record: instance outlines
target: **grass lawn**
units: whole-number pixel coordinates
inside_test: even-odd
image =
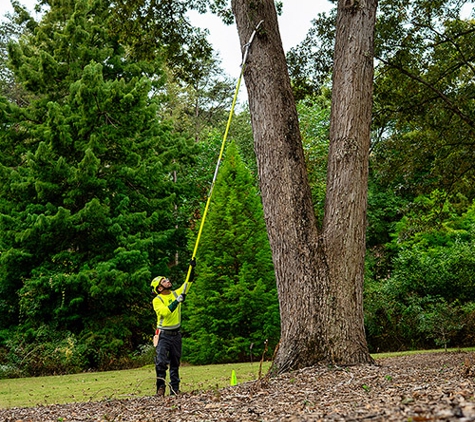
[[[27,378],[0,379],[0,408],[21,407],[32,407],[40,405],[59,404],[74,402],[96,401],[106,399],[120,399],[153,395],[155,391],[155,369],[152,364],[139,369],[101,372],[84,373],[69,375]],[[181,390],[185,392],[217,389],[230,385],[232,371],[235,370],[237,383],[259,379],[260,362],[256,363],[246,363],[215,365],[191,366],[180,366]],[[266,374],[271,362],[264,362],[261,371],[262,376]]]

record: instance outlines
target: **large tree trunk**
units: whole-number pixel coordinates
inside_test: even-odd
[[[323,231],[319,233],[313,207],[301,140],[295,103],[292,93],[273,0],[231,0],[241,44],[245,46],[259,22],[263,20],[250,50],[244,75],[248,94],[255,144],[263,206],[276,274],[282,327],[280,348],[274,363],[279,372],[305,367],[323,361],[345,364],[372,362],[367,349],[363,325],[362,298],[367,171],[371,99],[372,65],[372,34],[365,42],[369,49],[356,49],[358,33],[351,31],[367,29],[361,25],[371,25],[371,20],[353,23],[355,16],[373,14],[374,28],[374,10],[341,7],[339,25],[347,25],[346,41],[353,46],[336,54],[335,64],[341,63],[337,56],[347,51],[364,55],[365,69],[361,76],[361,66],[342,69],[343,79],[348,98],[342,102],[340,88],[334,87],[342,103],[333,119],[331,145],[328,181],[329,192]],[[370,102],[353,104],[362,99],[350,91],[363,89],[360,85],[353,87],[351,81],[369,78],[369,91],[363,100]],[[359,55],[347,60],[362,61]],[[342,12],[347,18],[346,24],[341,17]],[[335,84],[342,80],[335,78]]]
[[[329,339],[334,339],[337,345],[337,355],[341,360],[344,354],[348,354],[347,362],[360,362],[368,359],[368,355],[364,330],[356,327],[364,327],[363,296],[367,193],[373,83],[374,31],[377,0],[340,0],[338,4],[334,61],[330,126],[330,144],[328,160],[327,186],[323,232],[327,262],[330,269],[331,294],[335,302],[335,323],[329,326]]]

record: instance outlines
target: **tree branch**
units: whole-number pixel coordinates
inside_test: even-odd
[[[422,78],[412,73],[406,69],[402,66],[385,59],[381,57],[377,57],[381,62],[388,66],[398,70],[403,74],[425,86],[431,90],[432,92],[436,93],[439,98],[443,100],[451,111],[455,114],[471,128],[475,128],[475,122],[468,116],[464,113],[453,103],[449,97],[430,83]]]

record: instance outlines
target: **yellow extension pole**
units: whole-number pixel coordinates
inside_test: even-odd
[[[196,258],[199,243],[209,207],[213,190],[222,158],[227,138],[233,115],[244,71],[249,48],[253,40],[256,33],[263,21],[260,21],[253,32],[249,41],[245,46],[246,47],[241,66],[241,71],[236,85],[231,108],[228,119],[219,154],[213,178],[204,210],[195,244],[192,256],[192,260]],[[190,287],[189,281],[193,266],[189,265],[185,282],[184,293],[188,293],[189,285]]]

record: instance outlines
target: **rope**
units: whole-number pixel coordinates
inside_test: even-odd
[[[261,20],[253,32],[248,43],[244,45],[244,49],[245,49],[241,66],[241,71],[236,86],[233,98],[232,104],[227,123],[221,146],[215,170],[205,207],[201,221],[192,256],[192,260],[196,258],[197,251],[205,221],[208,211],[213,191],[224,150],[236,103],[239,90],[244,72],[249,49],[259,28],[263,21]],[[189,281],[193,266],[189,265],[185,282],[184,294],[188,292],[189,286]]]

